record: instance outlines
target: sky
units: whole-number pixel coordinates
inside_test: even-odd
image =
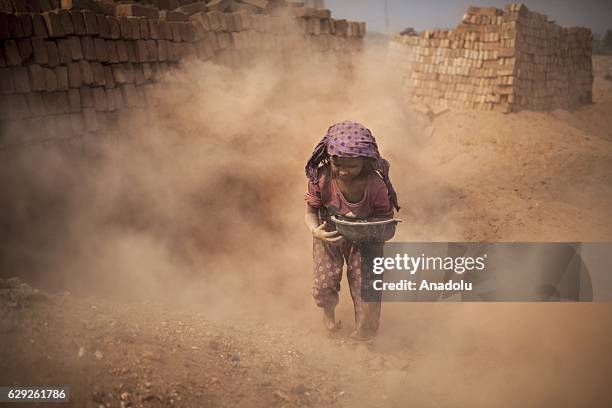
[[[469,6],[493,6],[502,8],[512,0],[387,0],[389,20],[389,33],[398,32],[407,27],[413,27],[418,31],[429,28],[452,28],[456,26]],[[531,10],[546,14],[549,18],[564,26],[585,26],[590,28],[596,33],[603,33],[608,29],[612,29],[612,0],[534,0],[522,2]],[[360,21],[366,21],[368,31],[385,32],[384,0],[325,0],[325,7],[332,10],[332,17]]]

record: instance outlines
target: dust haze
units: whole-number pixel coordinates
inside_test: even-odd
[[[450,113],[432,122],[406,107],[400,77],[381,46],[369,45],[361,56],[353,56],[351,71],[339,68],[337,59],[308,57],[290,61],[263,58],[235,70],[210,63],[191,62],[166,76],[159,106],[123,117],[121,137],[103,135],[68,146],[43,145],[3,151],[0,208],[2,231],[1,267],[3,276],[21,276],[33,285],[59,294],[64,291],[118,302],[153,301],[179,309],[199,310],[211,320],[237,322],[250,318],[276,326],[290,320],[312,328],[312,334],[292,341],[324,356],[328,364],[338,364],[359,375],[363,363],[375,357],[388,362],[369,397],[387,406],[400,406],[408,400],[429,407],[436,398],[458,405],[488,406],[492,401],[531,401],[537,406],[581,405],[603,401],[611,367],[603,364],[612,331],[610,305],[472,304],[384,304],[378,350],[353,352],[325,342],[316,307],[310,296],[312,240],[303,224],[305,177],[303,168],[312,150],[332,123],[351,118],[370,127],[391,167],[391,174],[402,208],[397,217],[404,220],[395,240],[609,240],[612,235],[609,214],[612,191],[609,172],[612,164],[610,121],[602,118],[609,101],[591,111],[570,113],[573,126],[561,128],[560,113],[520,113],[513,117],[490,113]],[[339,316],[350,327],[352,308],[344,283]],[[594,133],[587,115],[596,115],[601,124]],[[574,218],[588,205],[592,219]],[[566,166],[577,171],[558,176],[556,170]],[[547,142],[543,130],[559,130]],[[415,391],[407,398],[406,386]]]

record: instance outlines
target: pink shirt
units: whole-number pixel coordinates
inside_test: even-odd
[[[330,167],[329,165],[319,168],[318,174],[319,178],[318,183],[309,182],[306,194],[304,194],[307,204],[314,208],[319,208],[324,207],[327,211],[329,215],[345,215],[351,211],[358,218],[392,218],[394,213],[392,205],[389,199],[387,188],[382,178],[378,173],[374,172],[368,176],[364,195],[361,201],[357,203],[351,203],[346,200],[337,184],[335,179],[331,176]]]

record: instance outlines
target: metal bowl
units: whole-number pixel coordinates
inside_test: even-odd
[[[351,241],[369,243],[381,243],[392,239],[395,233],[397,225],[402,220],[394,219],[378,219],[360,220],[336,215],[331,217],[336,226],[337,231],[344,237]]]

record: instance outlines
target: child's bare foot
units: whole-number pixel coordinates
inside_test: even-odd
[[[338,330],[342,327],[342,325],[341,321],[336,321],[335,318],[335,310],[331,308],[329,309],[325,308],[327,309],[324,309],[324,324],[326,328],[329,332],[334,332]]]
[[[364,342],[368,342],[373,341],[376,335],[375,333],[367,332],[367,331],[357,329],[357,330],[353,331],[349,336],[350,339],[354,341]]]

